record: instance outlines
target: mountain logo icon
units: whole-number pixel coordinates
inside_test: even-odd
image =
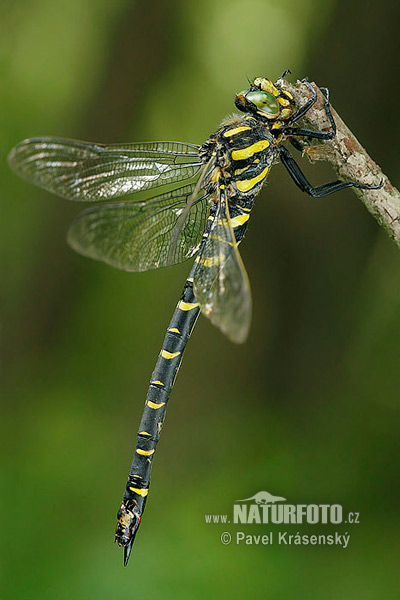
[[[260,491],[253,496],[245,499],[236,500],[235,502],[240,502],[253,501],[259,505],[265,505],[271,503],[281,502],[287,500],[284,498],[279,496],[275,496],[266,491]]]

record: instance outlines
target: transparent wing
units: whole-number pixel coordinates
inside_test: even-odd
[[[198,264],[194,277],[194,293],[203,313],[232,341],[238,343],[244,342],[247,337],[251,320],[252,304],[250,287],[247,274],[238,251],[235,237],[230,224],[228,209],[224,201],[220,201],[217,210],[212,226],[203,250],[197,260]]]
[[[177,142],[149,142],[120,145],[105,145],[74,140],[51,138],[32,138],[22,142],[12,149],[8,158],[11,168],[24,179],[53,193],[70,200],[83,201],[95,201],[108,200],[135,192],[182,181],[195,176],[203,165],[198,156],[198,146]]]
[[[204,165],[202,171],[196,181],[193,192],[191,196],[188,200],[184,209],[179,216],[174,227],[171,237],[171,242],[169,250],[170,255],[174,253],[179,242],[180,234],[194,203],[196,202],[198,196],[201,189],[204,185],[204,182],[209,173],[210,169],[210,165],[215,161],[210,161]]]
[[[145,271],[182,262],[194,255],[198,248],[204,231],[208,213],[207,193],[203,190],[199,190],[178,239],[174,252],[170,254],[169,250],[172,236],[176,222],[193,194],[196,183],[185,186],[142,202],[122,202],[102,205],[97,207],[91,207],[80,213],[73,222],[68,233],[68,242],[78,253],[107,263],[117,268],[128,271]]]

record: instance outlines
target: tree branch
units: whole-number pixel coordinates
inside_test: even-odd
[[[367,185],[377,185],[382,179],[383,187],[378,190],[360,190],[353,188],[368,210],[400,248],[400,194],[380,168],[370,157],[333,108],[331,109],[337,128],[337,133],[334,139],[328,142],[319,142],[313,141],[313,146],[305,145],[303,151],[311,161],[324,160],[330,162],[340,179]],[[330,126],[324,107],[324,96],[313,81],[312,85],[317,92],[318,100],[302,120],[304,126],[319,130],[328,130]],[[295,85],[283,79],[279,83],[283,89],[292,94],[297,109],[301,107],[311,96],[311,92],[305,84],[299,81]]]

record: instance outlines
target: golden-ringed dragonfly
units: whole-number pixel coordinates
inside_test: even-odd
[[[79,254],[103,261],[121,270],[137,272],[169,266],[196,257],[169,326],[152,376],[138,433],[133,460],[118,517],[115,539],[124,550],[124,564],[127,564],[148,496],[151,468],[165,415],[169,396],[190,335],[200,312],[207,316],[231,341],[240,343],[245,341],[250,327],[252,302],[248,278],[237,248],[245,234],[255,197],[260,191],[272,165],[279,158],[296,185],[310,196],[321,197],[349,187],[364,189],[368,187],[350,182],[334,181],[315,187],[307,179],[283,142],[289,141],[299,148],[296,138],[332,140],[337,130],[330,110],[328,89],[324,88],[326,114],[330,123],[330,132],[307,129],[295,125],[317,101],[317,95],[311,84],[305,81],[312,95],[299,110],[295,110],[293,97],[281,87],[286,72],[275,82],[259,77],[246,89],[235,95],[235,104],[240,113],[223,121],[220,127],[201,145],[177,142],[151,142],[110,145],[55,138],[32,138],[19,143],[9,154],[9,163],[13,170],[24,179],[66,199],[94,203],[75,218],[68,232],[68,242]],[[380,184],[367,189],[379,189]]]

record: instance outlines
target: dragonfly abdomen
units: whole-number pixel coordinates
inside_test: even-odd
[[[254,195],[244,200],[239,197],[234,198],[234,199],[228,202],[229,206],[230,224],[233,230],[237,244],[241,242],[246,232],[254,201]]]
[[[187,279],[181,296],[167,330],[150,383],[143,413],[137,437],[135,451],[122,503],[117,516],[117,525],[115,537],[116,542],[124,548],[124,564],[127,564],[145,506],[149,489],[151,468],[166,412],[169,397],[189,338],[200,312],[200,308],[193,291],[193,277],[197,267],[195,262]],[[209,220],[202,239],[203,247],[213,220]]]

